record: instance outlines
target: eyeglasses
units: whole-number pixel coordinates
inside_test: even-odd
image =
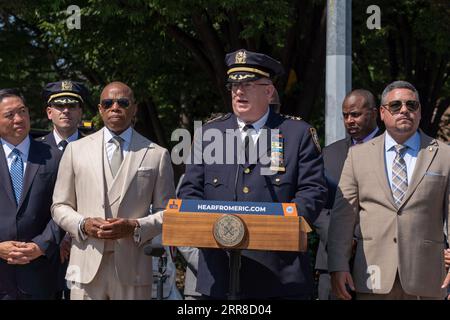
[[[402,101],[400,100],[393,100],[388,103],[383,105],[383,107],[388,106],[388,111],[392,114],[399,114],[402,107],[404,103],[405,104],[408,111],[411,112],[416,112],[419,108],[420,104],[419,101],[413,100]]]
[[[255,88],[255,86],[266,86],[271,84],[269,83],[263,83],[245,82],[242,82],[238,83],[227,83],[226,86],[227,90],[230,91],[237,91],[239,87],[243,88],[240,90],[250,90]]]
[[[126,98],[121,98],[117,99],[104,99],[101,101],[101,105],[104,109],[108,109],[110,108],[117,102],[118,106],[122,108],[128,108],[130,105],[130,100]]]

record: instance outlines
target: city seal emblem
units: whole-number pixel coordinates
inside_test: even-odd
[[[237,216],[229,214],[225,214],[218,218],[214,224],[213,230],[213,234],[215,239],[219,245],[223,247],[232,248],[237,246],[242,243],[245,235],[245,226],[243,220]]]

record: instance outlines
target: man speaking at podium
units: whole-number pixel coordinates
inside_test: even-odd
[[[229,143],[224,143],[224,156],[232,153],[235,157],[233,162],[212,163],[208,161],[194,161],[186,166],[186,174],[180,189],[179,199],[264,202],[295,203],[298,211],[310,224],[316,219],[326,200],[327,193],[323,173],[323,162],[316,132],[311,126],[299,118],[276,114],[269,106],[275,88],[272,81],[274,77],[283,73],[283,67],[279,62],[266,55],[242,49],[226,55],[225,61],[228,68],[228,88],[231,92],[233,113],[227,114],[211,120],[202,127],[203,134],[210,129],[219,130],[223,135],[223,142],[232,131],[236,133],[238,142],[245,150],[244,161],[240,161],[239,151],[234,144],[229,151]],[[312,274],[308,254],[297,252],[275,252],[242,250],[240,271],[240,299],[309,299],[312,294]],[[196,289],[207,299],[224,299],[228,297],[229,273],[229,253],[223,250],[213,249],[200,249]],[[260,161],[261,147],[271,161]],[[258,145],[257,157],[250,152]],[[202,141],[201,146],[204,151],[209,142]]]

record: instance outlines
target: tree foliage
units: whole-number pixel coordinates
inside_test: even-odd
[[[34,125],[41,127],[46,125],[40,91],[44,83],[65,78],[84,81],[92,91],[91,103],[85,112],[87,118],[94,117],[100,89],[109,81],[120,80],[132,86],[141,107],[136,126],[142,133],[165,146],[170,146],[169,137],[173,129],[180,126],[191,128],[193,120],[206,119],[211,113],[231,111],[228,93],[225,88],[225,53],[244,47],[250,50],[264,52],[282,61],[287,73],[276,81],[282,104],[281,112],[301,116],[318,127],[319,133],[323,133],[323,123],[325,68],[326,0],[301,1],[291,0],[270,1],[266,0],[132,0],[126,1],[86,0],[76,2],[81,9],[81,30],[69,29],[65,23],[68,16],[66,9],[73,1],[55,0],[1,1],[0,12],[0,87],[14,86],[23,88],[32,108]],[[386,84],[396,79],[410,80],[419,90],[423,107],[422,129],[435,135],[440,116],[445,110],[444,104],[435,110],[436,100],[450,94],[449,73],[449,6],[447,1],[403,0],[394,2],[385,0],[378,1],[382,14],[380,30],[369,30],[366,26],[367,14],[366,9],[373,1],[352,1],[353,88],[364,87],[378,95]]]

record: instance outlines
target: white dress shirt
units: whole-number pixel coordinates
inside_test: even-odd
[[[117,136],[107,128],[105,126],[104,133],[104,143],[106,151],[106,153],[109,163],[111,163],[111,160],[114,152],[117,147],[116,146],[112,141],[112,137]],[[132,130],[131,126],[119,135],[123,140],[122,145],[122,150],[123,160],[127,154],[128,154],[131,141],[132,134]]]
[[[416,162],[419,149],[420,149],[420,136],[417,131],[413,136],[408,139],[403,145],[408,147],[403,157],[405,161],[407,168],[408,185],[409,185],[412,177]],[[392,168],[396,153],[394,146],[398,144],[389,134],[386,130],[385,141],[385,158],[386,170],[390,186],[392,186]]]
[[[17,149],[20,151],[22,160],[23,162],[23,174],[25,174],[28,159],[30,144],[30,139],[28,135],[27,135],[25,139],[20,143],[16,146],[4,140],[5,139],[0,139],[1,141],[6,158],[8,166],[9,171],[11,170],[11,166],[14,156],[12,153],[13,149]]]
[[[58,148],[58,149],[62,151],[62,146],[61,148],[59,144],[63,139],[58,134],[55,129],[54,131],[53,129],[53,134],[56,144]],[[76,129],[75,133],[70,136],[66,139],[65,140],[69,143],[77,140],[79,135],[78,129],[77,131]]]
[[[260,135],[262,127],[264,126],[267,121],[269,114],[270,108],[268,108],[267,112],[258,120],[251,124],[254,128],[255,129],[250,131],[250,135],[252,139],[255,145]],[[248,124],[238,118],[237,119],[238,127],[240,131],[242,141],[244,141],[245,137],[248,133],[243,129],[245,125],[247,125]]]

